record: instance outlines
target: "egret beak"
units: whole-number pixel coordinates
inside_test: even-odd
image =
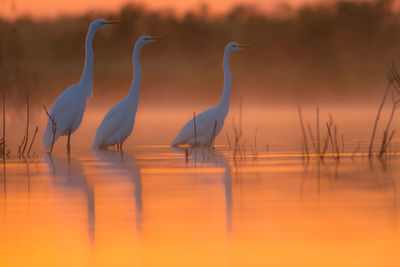
[[[120,23],[120,21],[114,20],[106,20],[100,23],[104,24],[108,24],[106,25],[111,24],[116,24]]]
[[[144,39],[147,40],[160,40],[165,38],[162,36],[151,36]]]
[[[233,47],[245,48],[249,48],[252,46],[249,44],[239,44],[237,45],[233,45]]]

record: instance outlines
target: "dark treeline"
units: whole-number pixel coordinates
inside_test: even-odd
[[[251,49],[233,54],[231,62],[233,77],[233,96],[255,99],[262,103],[271,103],[270,99],[312,101],[317,96],[334,99],[371,100],[377,93],[381,94],[385,84],[387,65],[391,60],[400,58],[400,12],[394,9],[392,1],[383,0],[372,2],[353,2],[341,1],[328,5],[309,5],[273,16],[260,13],[256,7],[236,6],[227,13],[215,16],[210,15],[206,7],[178,16],[169,11],[153,11],[137,5],[124,6],[117,14],[98,13],[94,12],[79,16],[60,17],[53,20],[36,20],[29,18],[20,18],[13,22],[0,20],[0,88],[6,90],[15,101],[26,93],[32,94],[34,102],[48,104],[63,90],[79,80],[84,61],[84,40],[90,21],[95,18],[119,19],[122,23],[102,30],[96,35],[94,43],[95,55],[95,83],[94,94],[97,99],[119,98],[127,92],[132,76],[131,55],[134,41],[142,34],[164,35],[166,39],[145,48],[141,57],[143,69],[142,92],[143,101],[159,104],[164,101],[187,102],[204,101],[211,97],[217,101],[223,81],[221,65],[223,50],[226,43],[233,40],[254,45]]]

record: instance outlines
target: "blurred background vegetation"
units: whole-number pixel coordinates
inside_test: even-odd
[[[233,99],[243,98],[256,104],[291,103],[311,102],[317,100],[363,103],[373,101],[382,94],[386,83],[387,63],[400,58],[400,11],[395,9],[392,0],[360,2],[340,1],[328,4],[308,5],[295,9],[283,6],[278,14],[263,14],[254,6],[238,5],[225,14],[211,15],[205,5],[179,16],[168,10],[162,11],[149,10],[140,5],[126,5],[117,13],[92,12],[79,16],[66,16],[50,20],[40,20],[24,17],[12,21],[0,20],[0,89],[6,91],[13,102],[24,101],[25,94],[29,93],[36,104],[50,105],[62,90],[79,81],[84,62],[84,42],[89,23],[95,18],[119,19],[122,23],[107,28],[97,33],[94,42],[95,65],[94,78],[94,99],[99,105],[103,100],[116,101],[127,94],[132,77],[131,57],[134,41],[142,34],[163,35],[167,38],[144,48],[141,58],[143,71],[142,88],[142,101],[150,105],[193,104],[212,100],[217,104],[223,84],[222,59],[224,46],[230,41],[253,44],[253,48],[233,54],[231,61],[233,76]]]

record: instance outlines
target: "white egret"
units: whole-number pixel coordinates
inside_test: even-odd
[[[108,146],[112,146],[117,144],[121,150],[123,143],[131,133],[134,125],[136,112],[138,107],[139,101],[141,78],[141,69],[139,59],[141,49],[147,44],[163,38],[160,36],[149,36],[142,36],[136,41],[133,53],[133,58],[134,76],[128,96],[123,99],[110,110],[108,112],[103,119],[96,132],[93,145],[93,148],[104,148]]]
[[[221,99],[219,105],[209,109],[197,115],[183,126],[171,144],[171,146],[176,146],[185,144],[192,145],[212,145],[215,137],[219,134],[223,127],[225,119],[229,110],[232,78],[229,66],[229,59],[232,52],[244,48],[249,48],[251,45],[239,44],[235,42],[231,42],[226,45],[223,59],[224,81],[224,87]]]
[[[49,114],[52,119],[48,118],[47,127],[42,138],[42,144],[47,150],[51,148],[52,144],[61,136],[68,135],[67,146],[67,150],[70,154],[70,135],[80,126],[86,106],[87,100],[91,97],[93,88],[93,50],[92,43],[95,33],[102,28],[112,24],[118,23],[118,21],[110,21],[102,19],[96,19],[90,24],[86,39],[85,66],[79,83],[75,84],[63,91],[63,92],[55,101],[52,106]],[[54,134],[54,129],[56,130]]]

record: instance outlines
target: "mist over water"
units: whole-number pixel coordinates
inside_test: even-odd
[[[143,73],[142,82],[142,99],[156,105],[179,105],[207,103],[221,90],[223,81],[222,58],[225,45],[230,41],[252,44],[252,48],[233,55],[230,62],[233,76],[232,96],[234,100],[242,99],[268,105],[270,101],[289,104],[312,103],[317,99],[324,102],[373,103],[384,89],[388,63],[399,58],[398,47],[400,47],[398,12],[391,1],[374,1],[370,2],[334,2],[328,5],[305,5],[281,14],[265,14],[250,6],[239,5],[220,15],[209,15],[206,9],[189,11],[181,17],[164,10],[156,11],[133,5],[125,6],[117,13],[90,13],[80,16],[68,16],[47,20],[35,20],[25,17],[12,22],[0,21],[1,50],[0,65],[0,86],[6,90],[10,101],[21,104],[26,93],[30,94],[37,106],[48,105],[66,88],[79,80],[84,61],[84,38],[91,20],[98,17],[120,19],[121,23],[97,32],[94,42],[95,67],[94,72],[94,97],[103,100],[113,99],[127,93],[132,77],[132,52],[134,43],[141,34],[163,35],[167,38],[145,48],[141,56]]]

